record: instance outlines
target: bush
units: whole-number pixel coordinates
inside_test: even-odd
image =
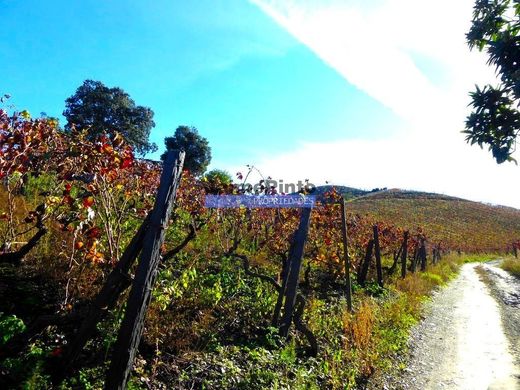
[[[6,315],[0,312],[0,346],[4,345],[7,341],[15,335],[24,331],[25,329],[25,325],[22,320],[18,318],[14,315]]]

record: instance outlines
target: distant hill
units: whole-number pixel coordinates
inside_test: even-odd
[[[340,193],[343,194],[346,199],[351,199],[369,194],[369,191],[367,191],[351,187],[343,186],[325,185],[317,186],[312,193],[313,195],[320,196],[332,190],[333,188]]]
[[[508,207],[490,205],[445,195],[431,193],[394,189],[370,193],[365,191],[348,188],[348,210],[353,213],[363,215],[370,215],[381,221],[388,221],[407,229],[414,229],[419,226],[424,228],[431,242],[442,242],[453,248],[457,247],[463,250],[473,251],[478,250],[489,251],[502,250],[510,245],[514,241],[520,239],[520,210]]]
[[[361,195],[362,196],[370,197],[380,199],[422,199],[445,200],[450,200],[469,201],[464,199],[442,194],[433,193],[416,191],[410,190],[392,189],[386,190],[387,189],[379,191],[365,191],[365,194]]]

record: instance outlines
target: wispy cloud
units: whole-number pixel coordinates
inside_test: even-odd
[[[496,79],[492,70],[485,65],[485,55],[468,51],[464,35],[470,25],[473,0],[382,0],[370,2],[327,0],[250,0],[349,82],[393,111],[407,122],[409,127],[405,138],[392,138],[381,140],[341,140],[328,144],[301,144],[296,151],[275,157],[270,156],[257,164],[270,173],[292,177],[310,176],[315,181],[326,179],[339,183],[365,187],[378,186],[390,186],[437,191],[474,199],[520,207],[519,181],[510,179],[519,177],[520,171],[516,166],[496,166],[489,154],[466,145],[460,132],[468,111],[468,93],[476,83],[492,82]],[[417,57],[434,65],[428,73],[417,61]],[[442,72],[441,82],[435,72]]]
[[[455,114],[453,104],[460,104],[461,97],[467,102],[467,90],[478,80],[493,80],[493,74],[479,53],[469,53],[463,36],[469,27],[473,0],[426,0],[419,2],[412,0],[375,1],[368,6],[366,2],[323,0],[250,0],[334,69],[348,81],[404,118],[414,123],[424,123],[424,118],[430,114],[433,108],[444,110],[443,116]],[[414,53],[421,54],[425,58],[434,61],[444,68],[449,78],[449,85],[436,85],[414,62]],[[459,93],[461,85],[465,87],[462,95],[453,92],[455,88]]]
[[[392,25],[377,17],[377,12],[369,13],[361,7],[354,7],[345,3],[323,2],[305,2],[253,0],[260,8],[286,29],[347,80],[354,85],[393,110],[399,115],[407,119],[414,120],[424,112],[425,106],[437,103],[440,99],[440,91],[419,70],[410,57],[390,39],[392,32],[387,29]]]

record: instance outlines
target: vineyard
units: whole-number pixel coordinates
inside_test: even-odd
[[[422,226],[428,233],[429,242],[437,242],[446,247],[467,252],[501,252],[508,248],[513,251],[514,239],[520,230],[520,211],[513,208],[488,205],[448,196],[409,191],[389,190],[357,198],[349,204],[349,208],[352,212],[393,221],[397,226]]]
[[[345,202],[340,189],[330,188],[321,196],[315,209],[284,208],[214,209],[204,207],[205,195],[238,194],[238,187],[215,178],[195,176],[184,170],[168,199],[174,200],[172,213],[167,206],[165,223],[159,226],[152,221],[159,204],[164,163],[138,159],[121,135],[102,135],[93,140],[80,131],[61,132],[55,119],[32,119],[27,112],[15,113],[0,110],[0,246],[0,336],[0,387],[9,388],[24,383],[27,388],[101,388],[109,372],[125,325],[146,248],[153,244],[146,238],[154,228],[161,236],[157,268],[152,271],[150,299],[145,301],[146,318],[139,348],[130,354],[133,365],[127,388],[333,388],[363,387],[376,372],[395,369],[394,359],[406,349],[409,328],[420,318],[421,303],[433,289],[453,277],[461,263],[485,253],[516,253],[520,245],[520,210],[489,206],[450,197],[390,190],[366,194],[354,191]],[[237,180],[246,175],[237,172]]]

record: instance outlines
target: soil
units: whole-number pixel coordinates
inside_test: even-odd
[[[465,264],[457,278],[452,281],[445,287],[435,292],[432,298],[426,305],[424,319],[413,329],[410,340],[408,354],[399,365],[406,367],[383,378],[378,378],[372,386],[373,389],[433,390],[444,389],[485,390],[511,390],[520,389],[520,280],[512,276],[498,267],[498,261],[481,264]]]

